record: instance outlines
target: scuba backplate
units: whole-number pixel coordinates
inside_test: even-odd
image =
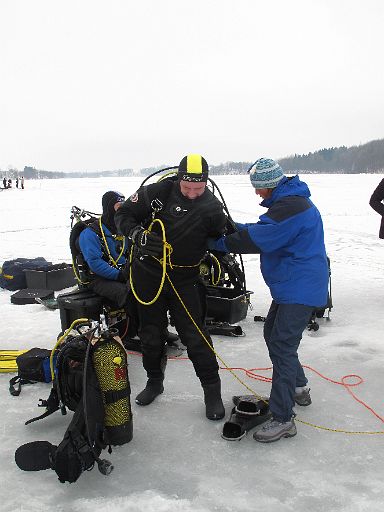
[[[59,446],[53,445],[45,441],[37,441],[23,445],[16,450],[15,459],[19,468],[28,471],[35,471],[45,469],[53,469],[57,474],[60,482],[75,482],[83,471],[92,469],[96,462],[101,474],[108,475],[113,470],[113,466],[109,461],[100,459],[101,451],[109,445],[122,445],[132,440],[133,428],[130,400],[130,388],[127,369],[127,358],[125,350],[112,329],[107,329],[104,320],[100,323],[92,322],[91,328],[81,334],[67,336],[56,351],[57,356],[54,369],[55,375],[51,392],[47,400],[41,400],[39,406],[47,408],[43,414],[26,422],[28,424],[43,418],[60,409],[65,415],[67,408],[75,412]]]
[[[71,211],[71,230],[69,240],[70,249],[72,258],[72,262],[75,276],[80,286],[89,283],[89,270],[86,264],[79,247],[78,240],[81,233],[84,229],[97,225],[97,214],[83,210],[76,206],[72,206]]]
[[[217,252],[208,253],[200,265],[200,276],[205,288],[206,306],[206,326],[210,334],[214,335],[236,336],[234,337],[244,336],[244,333],[240,325],[233,325],[245,318],[250,304],[250,296],[253,292],[246,290],[245,276],[244,269],[239,262],[235,254],[225,254]]]

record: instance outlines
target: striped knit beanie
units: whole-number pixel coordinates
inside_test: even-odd
[[[249,170],[250,174],[250,179],[252,184],[255,189],[275,188],[284,176],[283,170],[278,163],[271,159],[264,158],[260,158],[251,166]]]

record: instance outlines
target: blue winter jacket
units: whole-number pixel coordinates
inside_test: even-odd
[[[97,275],[106,279],[113,280],[118,280],[119,269],[114,267],[105,260],[105,255],[103,254],[102,245],[99,237],[93,229],[88,227],[82,231],[79,237],[79,244],[81,252],[87,264],[92,272]],[[103,229],[110,253],[114,260],[116,261],[119,254],[116,248],[117,243],[108,229],[103,223],[102,225]],[[123,256],[118,260],[119,266],[124,265],[126,261]]]
[[[226,252],[240,253],[260,253],[261,272],[275,302],[283,304],[301,304],[316,307],[326,306],[327,302],[329,272],[324,242],[324,236],[322,220],[319,212],[310,199],[310,191],[305,183],[296,176],[291,178],[284,177],[273,191],[272,196],[259,204],[268,208],[267,212],[260,216],[258,223],[237,224],[239,231],[210,243],[210,249]]]

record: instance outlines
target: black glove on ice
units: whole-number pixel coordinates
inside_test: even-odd
[[[137,227],[133,229],[130,236],[135,245],[137,246],[143,256],[144,255],[158,257],[162,254],[163,246],[163,242],[161,237],[157,234],[147,231],[141,226],[137,226]]]

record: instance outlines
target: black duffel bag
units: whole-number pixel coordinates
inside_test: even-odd
[[[0,287],[12,291],[14,291],[27,288],[26,278],[24,270],[49,270],[52,266],[52,262],[47,262],[43,256],[31,259],[25,258],[19,258],[12,260],[5,261],[0,269]]]
[[[9,390],[12,396],[17,396],[20,394],[22,385],[27,384],[32,384],[38,382],[47,382],[45,383],[52,382],[50,364],[50,359],[51,351],[47,349],[33,348],[15,358],[18,368],[18,375],[11,379],[9,385]]]

